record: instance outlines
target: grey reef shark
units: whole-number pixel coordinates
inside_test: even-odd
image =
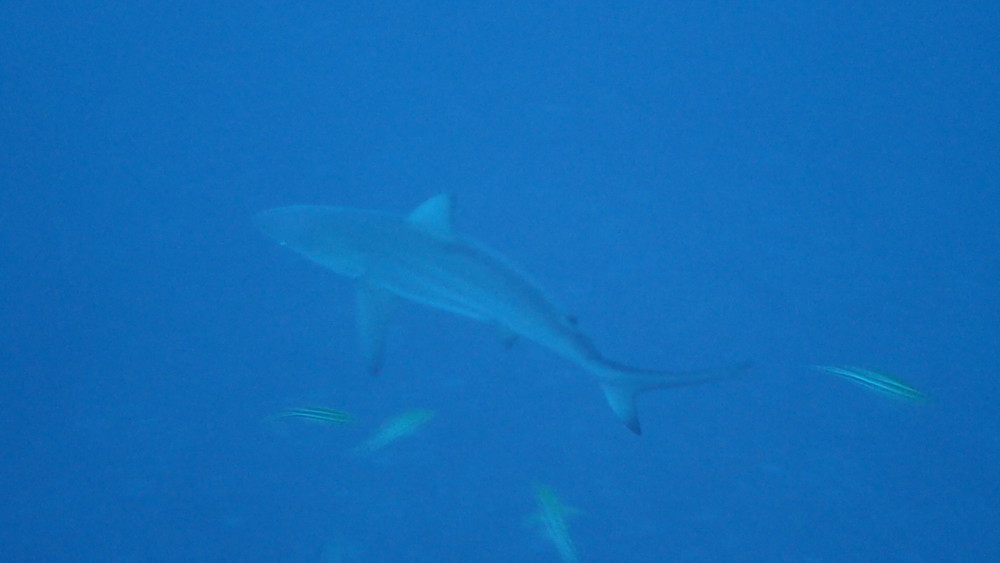
[[[355,280],[357,286],[358,326],[368,370],[374,374],[381,368],[388,326],[402,298],[495,325],[507,336],[527,338],[578,365],[596,377],[613,411],[634,434],[642,434],[636,408],[636,396],[643,391],[688,385],[728,377],[749,368],[748,362],[725,369],[681,372],[659,371],[631,367],[604,358],[578,327],[576,321],[553,304],[538,286],[482,245],[456,234],[453,229],[453,197],[442,193],[427,200],[406,216],[338,207],[300,205],[270,209],[255,215],[255,223],[264,233],[312,261]]]

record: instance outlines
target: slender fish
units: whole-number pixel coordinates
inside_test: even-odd
[[[928,397],[923,393],[908,383],[900,379],[881,372],[853,366],[835,366],[817,365],[813,368],[837,375],[863,387],[893,398],[920,404],[928,402]]]
[[[564,563],[575,563],[579,560],[576,549],[571,537],[567,517],[575,511],[561,502],[550,487],[540,484],[535,485],[538,510],[533,516],[532,520],[538,523],[542,528],[542,532],[554,545]]]
[[[281,419],[296,418],[323,424],[340,424],[353,422],[353,416],[346,412],[325,407],[298,407],[284,410],[273,415],[273,419]]]
[[[352,451],[356,455],[365,455],[370,454],[402,438],[413,434],[435,416],[435,412],[427,409],[412,409],[386,421],[374,434]]]

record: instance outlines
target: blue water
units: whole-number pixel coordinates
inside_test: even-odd
[[[920,562],[1000,560],[1000,378],[1000,103],[1000,3],[772,4],[766,6],[695,3],[639,8],[546,3],[527,8],[456,3],[356,8],[338,4],[55,2],[8,2],[0,19],[0,486],[0,557],[5,561],[561,561],[554,546],[529,523],[539,482],[576,510],[568,522],[581,561],[891,561]],[[639,402],[645,436],[635,437],[617,421],[588,375],[527,341],[505,349],[495,328],[417,306],[404,308],[393,329],[383,375],[366,377],[354,330],[352,285],[276,245],[252,228],[255,211],[286,204],[327,204],[405,212],[437,192],[456,194],[457,228],[529,271],[610,358],[646,367],[687,370],[753,359],[756,368],[738,380],[644,395]],[[861,365],[893,372],[932,397],[924,407],[890,400],[808,367],[816,363]],[[385,420],[414,407],[438,413],[418,432],[368,457],[347,455]],[[344,409],[358,418],[352,425],[322,426],[267,418],[282,409],[310,404]]]

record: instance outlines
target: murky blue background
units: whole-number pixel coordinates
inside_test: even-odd
[[[5,2],[0,23],[0,557],[12,561],[559,561],[555,548],[525,521],[535,507],[533,482],[545,483],[578,512],[569,522],[582,561],[983,561],[1000,559],[998,364],[1000,305],[1000,48],[996,2],[838,5],[687,3],[643,7],[542,3],[530,8],[456,2],[357,8],[346,3],[168,2]],[[689,369],[752,359],[757,367],[741,380],[644,395],[639,404],[646,435],[637,439],[616,420],[589,375],[526,341],[505,350],[494,328],[416,306],[405,308],[393,331],[383,376],[367,378],[354,336],[353,287],[256,233],[250,217],[264,208],[299,203],[407,211],[442,190],[457,194],[457,229],[501,252],[535,277],[610,358],[647,367]],[[812,363],[859,364],[896,373],[933,397],[926,407],[892,401],[808,368]],[[410,408],[433,408],[438,416],[419,432],[366,459],[344,455],[386,419]],[[273,425],[268,415],[299,405],[326,405],[356,414],[353,426]]]

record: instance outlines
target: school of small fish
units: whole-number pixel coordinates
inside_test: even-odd
[[[536,484],[534,488],[537,511],[530,516],[530,522],[538,527],[545,539],[552,544],[563,563],[577,563],[580,559],[571,534],[568,517],[577,514],[576,510],[564,504],[548,485]],[[861,367],[844,365],[813,365],[814,369],[840,377],[864,388],[890,398],[914,404],[926,404],[929,400],[928,396],[906,381],[883,372]],[[358,457],[371,455],[404,438],[415,434],[437,415],[434,410],[416,408],[405,411],[386,420],[366,439],[349,452]],[[346,411],[320,406],[286,408],[270,416],[273,420],[295,419],[327,425],[351,423],[356,419]]]

